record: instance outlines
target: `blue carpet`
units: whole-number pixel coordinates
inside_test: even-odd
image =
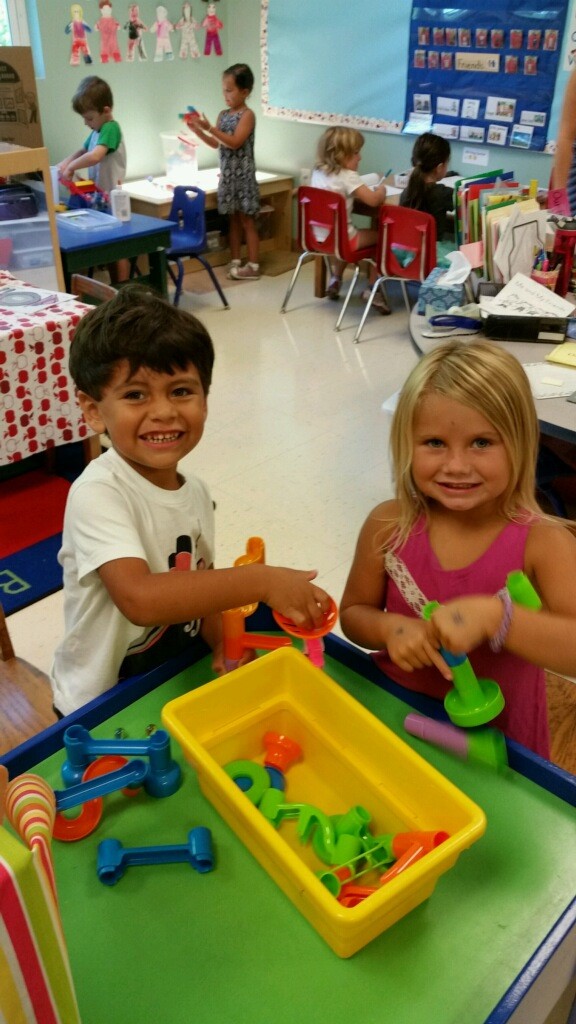
[[[18,611],[60,589],[62,585],[62,570],[57,560],[57,554],[61,545],[61,534],[58,533],[24,549],[0,559],[0,599],[6,615]]]

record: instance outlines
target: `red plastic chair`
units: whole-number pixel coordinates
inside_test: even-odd
[[[408,314],[411,308],[406,287],[406,281],[423,282],[437,264],[436,239],[436,221],[431,214],[399,206],[384,204],[380,209],[376,263],[379,275],[372,287],[370,295],[354,338],[354,343],[358,342],[377,289],[391,279],[400,281]]]
[[[302,265],[308,257],[322,255],[330,272],[330,258],[341,260],[354,266],[354,273],[336,324],[336,330],[339,330],[345,314],[359,274],[361,260],[367,260],[374,263],[376,258],[376,245],[358,249],[352,249],[348,235],[346,206],[344,196],[335,192],[310,186],[300,186],[298,190],[298,243],[302,251],[291,279],[280,312],[285,312]]]

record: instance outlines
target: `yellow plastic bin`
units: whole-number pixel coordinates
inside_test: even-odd
[[[285,647],[166,704],[161,715],[165,726],[181,745],[186,757],[196,769],[202,791],[287,896],[340,957],[349,957],[431,895],[439,877],[454,865],[460,853],[481,837],[487,824],[482,810],[297,650]],[[359,804],[371,812],[370,830],[376,835],[402,832],[441,830],[449,833],[448,839],[355,907],[343,907],[314,874],[325,868],[310,843],[300,844],[294,821],[284,821],[277,831],[221,767],[234,760],[247,759],[263,763],[263,736],[271,730],[286,735],[300,744],[304,756],[286,772],[286,801],[313,804],[328,815],[342,814]]]

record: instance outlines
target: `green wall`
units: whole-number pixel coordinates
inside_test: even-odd
[[[58,162],[81,145],[87,134],[81,118],[71,110],[71,96],[84,74],[96,74],[108,80],[114,93],[116,116],[124,131],[128,154],[128,179],[164,172],[160,132],[175,132],[179,125],[178,115],[190,103],[213,118],[222,107],[221,74],[227,65],[244,60],[253,68],[257,81],[251,102],[257,117],[256,161],[260,169],[293,174],[297,180],[300,168],[313,166],[316,145],[324,126],[285,121],[263,116],[260,104],[260,0],[218,0],[217,12],[224,25],[221,34],[223,57],[209,56],[194,60],[153,63],[155,40],[151,33],[144,34],[149,61],[103,65],[99,59],[99,33],[89,35],[94,64],[75,68],[69,65],[70,37],[63,32],[71,17],[69,0],[43,0],[38,7],[47,78],[37,81],[43,131],[52,164]],[[367,132],[360,171],[407,170],[414,138]],[[490,167],[512,167],[523,182],[535,177],[544,188],[548,183],[552,159],[546,155],[489,147]],[[452,166],[465,174],[481,170],[461,164],[463,145],[453,145]],[[200,166],[212,166],[216,161],[215,151],[201,145],[198,152]],[[84,0],[85,20],[92,25],[98,18],[97,0]],[[112,0],[114,16],[123,24],[127,21],[128,4],[122,0]],[[155,0],[142,0],[140,7],[145,24],[152,24]],[[176,22],[181,5],[180,0],[164,0],[170,17]],[[201,22],[207,6],[199,0],[193,0],[194,17]],[[196,33],[201,50],[204,42],[204,29]],[[310,0],[325,4],[328,18],[331,0]],[[119,32],[124,54],[127,32]],[[172,41],[175,46],[180,33],[175,33]]]

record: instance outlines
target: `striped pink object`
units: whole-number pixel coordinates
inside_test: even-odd
[[[30,850],[37,849],[48,881],[50,885],[56,908],[58,904],[51,845],[56,810],[55,793],[44,779],[34,773],[27,773],[16,778],[8,785],[6,793],[6,815],[15,830]]]

